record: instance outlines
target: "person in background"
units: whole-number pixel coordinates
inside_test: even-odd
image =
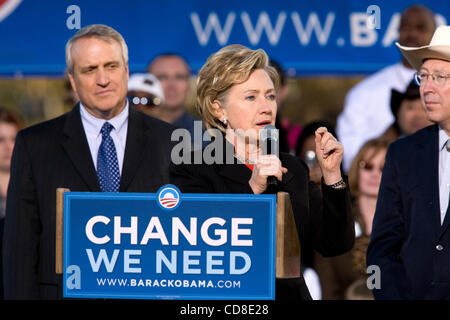
[[[64,80],[64,90],[65,88],[63,99],[63,104],[64,102],[66,112],[71,110],[75,104],[76,105],[79,101],[79,98],[77,94],[73,89],[70,82],[68,75],[66,73]]]
[[[391,111],[395,118],[394,122],[381,137],[389,140],[394,141],[400,137],[404,137],[414,133],[420,129],[421,129],[432,124],[427,118],[420,99],[420,94],[419,87],[413,78],[405,92],[400,92],[394,89],[391,92]]]
[[[7,189],[9,184],[11,160],[16,136],[18,132],[24,127],[23,121],[19,115],[14,112],[1,107],[0,108],[0,218],[4,218],[5,214]]]
[[[10,175],[11,158],[14,147],[15,139],[18,132],[20,130],[24,127],[23,121],[19,115],[14,112],[0,106],[0,257],[2,256],[3,234],[4,221],[6,204],[6,198]],[[3,268],[1,258],[0,261],[0,300],[3,300],[3,281],[2,272]]]
[[[154,75],[147,73],[140,74],[134,74],[130,76],[128,83],[128,99],[131,106],[137,110],[155,118],[159,118],[161,111],[161,106],[164,102],[164,94],[160,82]]]
[[[364,79],[349,91],[345,99],[345,103],[342,113],[338,116],[336,129],[338,137],[341,141],[346,151],[344,155],[343,165],[344,171],[348,171],[353,158],[365,141],[378,137],[384,133],[394,120],[390,107],[391,88],[403,93],[413,77],[415,71],[406,59],[402,58],[401,62],[389,66]],[[423,5],[415,5],[406,9],[401,16],[399,28],[399,43],[408,46],[422,46],[428,44],[436,27],[435,18],[433,12]]]
[[[159,80],[163,90],[165,100],[158,117],[164,121],[172,124],[177,127],[186,129],[191,133],[191,137],[194,138],[194,121],[198,120],[188,112],[186,105],[187,98],[190,87],[190,68],[184,58],[177,54],[173,53],[166,53],[158,56],[151,61],[147,69],[148,73],[153,74]]]
[[[373,299],[372,293],[366,286],[367,273],[365,260],[366,252],[370,238],[372,223],[375,212],[376,204],[386,153],[389,145],[389,141],[382,139],[374,139],[366,142],[354,158],[349,171],[349,183],[351,192],[353,196],[353,211],[355,219],[355,244],[351,251],[339,256],[329,258],[325,258],[317,254],[315,257],[315,266],[321,283],[323,300],[366,299]]]
[[[312,247],[326,256],[342,254],[352,247],[354,239],[354,231],[349,188],[341,173],[340,166],[343,150],[341,144],[323,127],[316,131],[316,152],[323,176],[321,189],[313,182],[309,180],[307,167],[300,159],[287,153],[263,155],[259,141],[260,130],[268,124],[274,125],[277,112],[276,97],[279,81],[277,72],[271,67],[266,53],[262,49],[252,50],[240,45],[231,45],[223,48],[209,57],[199,73],[197,83],[197,107],[207,127],[215,137],[223,141],[222,158],[211,164],[203,162],[198,164],[184,163],[176,165],[172,163],[170,169],[170,182],[179,187],[182,192],[191,193],[219,193],[272,194],[281,191],[289,192],[301,248]],[[302,276],[297,278],[276,280],[276,299],[281,303],[287,303],[291,306],[296,306],[295,302],[312,298]],[[277,184],[268,184],[268,176],[276,176]],[[197,154],[191,152],[191,159],[196,159]],[[228,164],[226,160],[232,158],[233,162]]]
[[[286,76],[282,67],[280,63],[272,59],[271,58],[270,64],[278,73],[280,80],[280,87],[277,96],[277,104],[278,108],[277,115],[275,122],[275,126],[279,131],[279,149],[281,152],[294,153],[298,138],[302,130],[301,126],[292,122],[288,118],[283,116],[283,112],[284,102],[289,94],[289,86],[286,80]]]

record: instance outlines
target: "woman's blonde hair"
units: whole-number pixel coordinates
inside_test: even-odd
[[[276,91],[279,86],[279,76],[275,68],[269,66],[269,58],[263,49],[252,50],[242,45],[230,45],[223,48],[209,57],[204,65],[199,72],[197,80],[197,100],[196,107],[205,125],[206,129],[216,128],[225,133],[226,127],[217,117],[215,112],[214,103],[216,101],[223,104],[227,95],[228,91],[233,85],[245,82],[250,76],[252,72],[258,69],[262,69],[266,71],[273,83]]]
[[[354,196],[359,196],[359,178],[360,162],[363,161],[367,162],[374,158],[380,151],[386,151],[388,148],[390,142],[386,139],[382,138],[378,138],[367,141],[361,148],[357,154],[352,161],[351,166],[348,172],[349,181],[349,185],[351,192]]]

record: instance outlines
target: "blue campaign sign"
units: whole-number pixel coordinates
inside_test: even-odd
[[[92,24],[106,24],[116,29],[124,36],[129,48],[130,69],[132,73],[145,71],[150,60],[159,53],[174,52],[183,54],[195,74],[206,61],[207,57],[224,46],[237,43],[253,48],[262,48],[273,58],[281,63],[290,75],[315,74],[369,73],[399,61],[401,55],[395,45],[397,40],[401,14],[406,8],[419,2],[435,12],[438,24],[446,24],[450,17],[450,7],[447,0],[425,0],[421,1],[405,0],[340,0],[303,1],[293,0],[276,1],[264,0],[240,0],[218,1],[193,0],[189,1],[175,0],[95,0],[60,0],[56,1],[0,0],[0,75],[62,75],[65,69],[64,48],[66,42],[79,28]]]
[[[64,283],[63,296],[69,298],[173,299],[184,299],[263,300],[274,299],[275,267],[276,195],[181,194],[176,186],[165,185],[156,194],[140,193],[94,193],[68,192],[64,194]]]

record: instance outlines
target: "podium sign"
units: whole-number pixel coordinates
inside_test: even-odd
[[[142,193],[96,193],[64,192],[64,213],[63,296],[70,298],[172,299],[193,299],[254,300],[275,299],[275,251],[276,195],[182,194],[175,186],[165,185],[156,194]]]

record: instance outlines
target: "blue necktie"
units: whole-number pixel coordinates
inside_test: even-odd
[[[101,129],[102,139],[98,152],[97,165],[97,173],[100,185],[101,191],[104,192],[119,192],[120,174],[117,156],[115,146],[110,133],[113,128],[113,126],[106,121]]]

